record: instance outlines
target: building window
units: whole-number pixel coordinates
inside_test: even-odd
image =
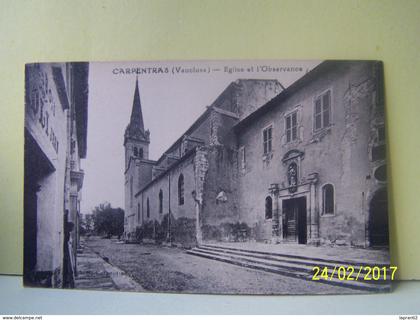
[[[245,147],[243,146],[244,147],[240,147],[239,151],[240,163],[241,169],[245,169],[246,164],[246,160]]]
[[[140,222],[140,203],[138,203],[137,206],[137,210],[138,222]]]
[[[188,151],[188,141],[184,140],[182,144],[181,156],[185,155]]]
[[[149,198],[147,198],[146,205],[146,212],[147,218],[150,218],[150,211]]]
[[[387,178],[387,172],[386,165],[383,165],[375,169],[374,173],[374,177],[379,181],[382,182],[386,182]]]
[[[184,177],[182,173],[179,177],[178,182],[178,201],[179,205],[183,205],[184,203]]]
[[[133,177],[130,177],[130,207],[133,207]]]
[[[286,140],[287,142],[291,142],[297,140],[297,132],[298,128],[297,123],[297,111],[294,112],[286,116],[286,127],[285,125],[286,131]]]
[[[332,184],[327,184],[322,187],[322,213],[325,214],[333,214],[334,212],[334,188]]]
[[[143,157],[143,149],[141,148],[139,148],[138,155],[138,156],[141,160]]]
[[[271,152],[272,150],[272,126],[269,126],[263,130],[263,146],[264,154],[267,154]]]
[[[265,200],[265,219],[272,219],[272,198],[269,196],[267,196]]]
[[[385,127],[383,126],[379,126],[377,129],[378,139],[378,143],[382,143],[385,142]]]
[[[161,189],[159,192],[159,213],[162,214],[163,212],[163,192]]]
[[[315,99],[314,122],[314,130],[316,131],[321,129],[326,128],[330,125],[331,115],[331,91],[329,90],[319,96]]]
[[[138,151],[137,147],[134,147],[134,156],[137,157],[138,157]]]
[[[372,148],[372,161],[383,160],[386,158],[386,148],[385,144],[380,144],[382,145],[374,146]]]

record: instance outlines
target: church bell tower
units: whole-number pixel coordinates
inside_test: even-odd
[[[126,241],[132,241],[135,237],[136,226],[140,224],[139,218],[138,205],[136,205],[135,195],[142,183],[148,180],[148,175],[144,173],[152,170],[146,170],[149,157],[150,134],[147,129],[145,132],[139,91],[138,78],[136,80],[134,95],[130,121],[126,128],[124,135],[125,161],[125,167],[124,171],[125,181],[125,208],[124,231],[124,237]]]
[[[136,81],[134,96],[130,121],[126,128],[124,136],[125,158],[125,170],[127,170],[130,163],[130,159],[149,159],[149,155],[150,133],[147,129],[145,132],[144,126],[142,112],[139,89],[138,82],[137,78]]]

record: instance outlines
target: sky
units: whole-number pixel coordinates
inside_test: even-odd
[[[233,81],[240,79],[277,79],[283,86],[287,87],[317,65],[321,61],[238,60],[236,61],[185,61],[163,62],[159,61],[143,62],[91,62],[89,68],[88,125],[87,148],[87,156],[81,164],[85,174],[82,195],[81,212],[86,215],[101,203],[108,202],[114,207],[124,208],[124,157],[123,136],[131,114],[136,78],[138,76],[141,103],[145,128],[150,130],[149,158],[156,161],[163,152],[185,132],[191,125],[222,92]],[[139,70],[138,75],[133,69]]]

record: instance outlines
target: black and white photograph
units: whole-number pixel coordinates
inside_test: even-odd
[[[24,285],[32,287],[149,292],[258,295],[353,294],[389,292],[396,269],[390,265],[386,153],[385,105],[382,62],[370,60],[235,60],[203,61],[99,62],[28,63],[25,68],[24,186]]]

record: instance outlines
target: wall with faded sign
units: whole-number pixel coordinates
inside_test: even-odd
[[[26,148],[29,142],[25,145],[26,159],[25,167],[28,171],[25,175],[25,186],[29,184],[37,184],[36,201],[34,205],[36,210],[36,225],[26,227],[31,228],[36,228],[36,250],[37,254],[35,270],[46,281],[59,282],[61,272],[63,237],[63,220],[65,204],[65,184],[67,149],[67,113],[60,101],[52,70],[52,65],[42,64],[27,65],[26,74],[25,134],[35,147],[30,149]],[[55,65],[56,68],[60,68],[65,72],[65,65]],[[48,167],[48,170],[40,170],[44,167]],[[26,215],[31,213],[25,211]]]

